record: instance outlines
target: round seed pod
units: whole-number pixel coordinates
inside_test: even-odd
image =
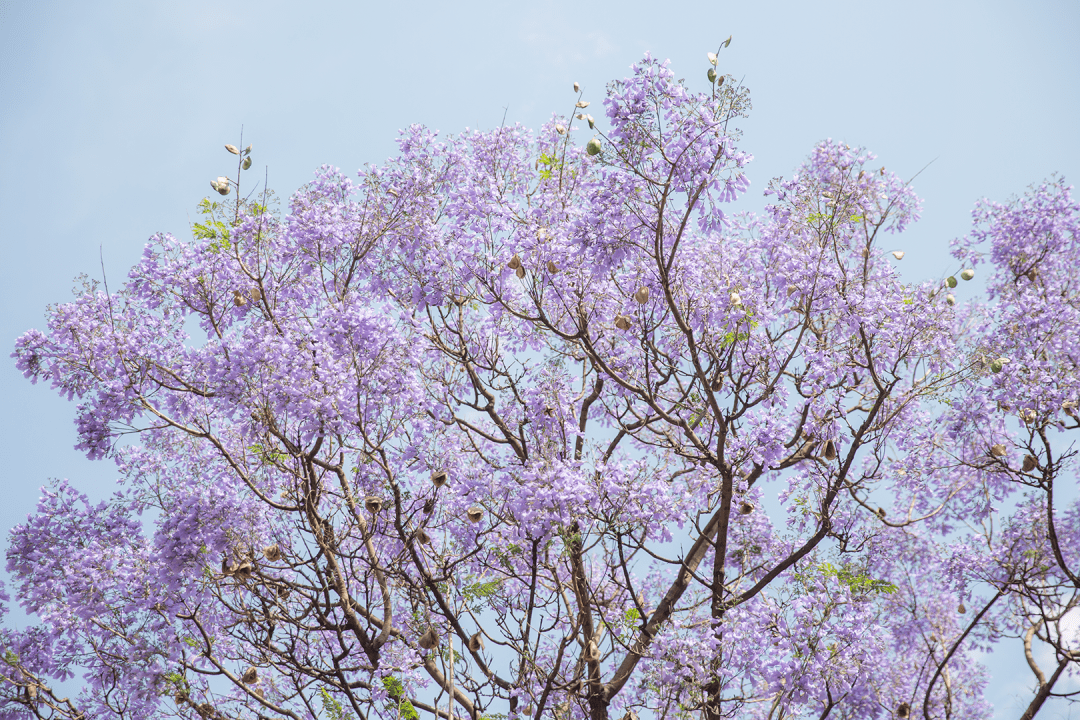
[[[837,457],[837,453],[834,442],[832,440],[828,440],[825,447],[824,452],[824,457],[828,460],[835,460]]]
[[[1026,273],[1026,277],[1032,282],[1035,282],[1038,276],[1037,267],[1033,267]]]
[[[964,269],[960,274],[961,278],[966,281],[972,280],[975,274],[973,269]]]
[[[910,714],[910,705],[906,702],[902,702],[897,708],[896,713],[896,717],[902,720],[908,718]]]
[[[954,295],[950,293],[946,295],[946,300],[947,304],[951,306],[955,305],[956,300]]]
[[[430,498],[424,503],[423,510],[424,514],[429,514],[433,511],[435,503],[433,498]]]
[[[524,267],[518,267],[515,271],[516,276],[520,279],[525,277],[526,273]]]
[[[231,186],[227,177],[219,176],[216,180],[211,183],[212,187],[224,196],[229,194],[231,190]]]
[[[234,305],[238,307],[242,306],[246,303],[246,299],[243,294],[239,291],[234,291],[233,298]]]
[[[239,155],[240,153],[238,148],[230,144],[226,144],[225,149],[232,154]]]
[[[886,512],[884,508],[880,506],[877,510],[877,514],[880,518],[885,519],[886,517]]]
[[[253,301],[257,302],[262,299],[262,294],[261,290],[257,287],[253,287],[250,291],[250,296]]]
[[[573,84],[574,92],[580,92],[580,86],[578,82],[574,82]]]
[[[253,570],[252,566],[249,562],[245,561],[238,565],[233,571],[233,575],[242,580],[250,579]]]
[[[958,286],[958,282],[955,276],[949,276],[946,280],[946,285],[950,288],[954,288]]]
[[[241,680],[246,684],[256,684],[259,680],[258,674],[256,668],[252,666],[247,669],[242,675]]]
[[[515,270],[519,269],[522,265],[519,255],[515,253],[507,264],[507,268]]]
[[[710,382],[710,390],[713,392],[719,392],[722,387],[722,379],[718,377]]]
[[[643,286],[637,290],[634,295],[634,299],[640,304],[644,304],[648,302],[649,296],[649,288],[644,286]]]
[[[586,146],[586,150],[589,155],[594,156],[600,153],[602,148],[599,140],[595,138],[591,138],[588,142]]]
[[[1022,472],[1030,472],[1037,467],[1037,462],[1036,458],[1030,455],[1026,455],[1023,459],[1022,466]]]
[[[714,68],[709,68],[707,72],[707,78],[710,83],[715,82],[717,74]]]
[[[902,260],[905,255],[905,251],[894,251],[890,254],[892,254],[894,258],[898,260]]]
[[[241,166],[244,171],[250,168],[252,164],[252,157],[246,157],[243,161]]]
[[[272,544],[263,549],[263,553],[267,560],[272,562],[276,562],[282,559],[283,554],[280,548],[277,544]]]
[[[467,646],[471,652],[477,652],[484,648],[484,643],[480,632],[477,632],[469,638]]]
[[[631,320],[628,316],[620,314],[616,316],[614,323],[617,328],[621,330],[626,330],[630,328],[631,324]]]
[[[417,643],[422,649],[429,650],[433,648],[438,642],[438,635],[433,627],[429,627],[425,633],[418,639]]]
[[[741,296],[736,292],[731,292],[729,298],[732,306],[741,306],[742,302],[741,301]]]
[[[566,133],[566,127],[560,124],[556,124],[555,129],[558,134],[563,135]]]
[[[547,261],[547,269],[549,273],[553,275],[558,273],[558,268],[553,261]]]
[[[469,521],[473,523],[479,523],[483,517],[483,510],[477,506],[473,506],[468,509],[466,514]]]
[[[431,538],[429,534],[422,528],[418,528],[414,533],[415,539],[421,543],[426,545],[431,543]]]
[[[1029,408],[1021,411],[1020,416],[1022,420],[1026,423],[1033,422],[1036,418],[1036,413],[1034,409]]]
[[[244,150],[244,155],[248,155],[252,152],[253,145],[249,144]]]
[[[993,373],[1000,373],[1003,368],[1003,364],[1002,359],[999,358],[992,361],[990,365],[990,368]]]
[[[957,608],[957,612],[960,614],[966,614],[966,609],[965,605],[961,602]]]
[[[748,502],[742,501],[738,509],[738,512],[743,515],[748,515],[752,513],[754,509],[754,506]]]
[[[372,514],[378,513],[382,508],[382,503],[381,499],[375,496],[368,496],[365,500],[365,508]]]
[[[1004,457],[1007,453],[1007,447],[1003,444],[993,444],[990,448],[990,452],[993,457]]]
[[[431,474],[431,479],[436,488],[439,488],[446,484],[448,480],[448,473],[444,470],[436,470]]]
[[[30,684],[26,686],[26,697],[32,702],[36,701],[38,697],[38,687],[34,684]]]

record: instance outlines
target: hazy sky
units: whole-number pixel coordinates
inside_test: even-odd
[[[163,230],[187,238],[197,202],[212,193],[208,181],[236,169],[223,143],[253,143],[255,168],[284,199],[325,163],[349,172],[394,155],[397,130],[416,122],[450,133],[517,122],[535,128],[554,111],[570,112],[576,80],[599,108],[607,80],[624,77],[645,51],[671,60],[675,73],[700,90],[707,88],[705,53],[733,34],[719,66],[749,86],[754,104],[741,147],[756,156],[748,171],[753,184],[740,208],[759,209],[769,177],[790,174],[819,140],[830,137],[870,148],[884,165],[908,178],[930,163],[913,184],[924,201],[923,219],[892,243],[908,252],[901,266],[910,281],[954,272],[948,241],[968,231],[972,206],[979,197],[1003,200],[1057,171],[1070,181],[1080,176],[1080,2],[1032,2],[559,2],[321,2],[0,0],[0,338],[9,348],[27,328],[41,327],[46,304],[68,300],[76,274],[102,275],[101,256],[111,284],[119,285],[152,233]],[[115,473],[108,462],[91,463],[74,450],[73,405],[22,379],[10,359],[0,368],[0,451],[3,461],[0,532],[25,519],[48,477],[66,477],[98,499],[110,493]],[[1016,647],[1009,646],[988,657],[998,718],[1016,717],[1028,701],[1033,678]],[[1067,717],[1048,705],[1039,718]]]

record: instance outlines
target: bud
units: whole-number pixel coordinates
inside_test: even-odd
[[[1030,455],[1025,455],[1022,464],[1022,471],[1026,473],[1031,471],[1036,468],[1037,464],[1036,458]]]
[[[438,636],[433,627],[429,627],[427,631],[418,639],[417,643],[420,648],[427,650],[432,649],[438,642]]]
[[[894,251],[890,254],[892,254],[894,258],[898,260],[902,260],[906,252],[902,251]]]
[[[365,500],[365,508],[372,514],[378,513],[382,508],[382,503],[381,499],[375,496],[368,496]]]
[[[590,101],[578,101],[575,106],[578,108],[584,109],[590,105]]]
[[[281,560],[284,555],[277,544],[273,544],[264,548],[264,555],[268,561],[275,562]]]
[[[716,79],[717,75],[715,69],[709,68],[707,72],[707,78],[710,83],[714,83]]]
[[[837,453],[834,442],[830,439],[826,444],[824,452],[824,455],[827,460],[835,460],[837,457]]]
[[[566,128],[561,124],[556,124],[555,129],[558,134],[563,135],[566,133]]]
[[[957,612],[960,614],[966,614],[967,609],[966,609],[965,605],[961,602],[957,608]]]
[[[233,300],[234,304],[238,307],[242,306],[246,303],[246,299],[239,290],[234,291]]]
[[[526,273],[525,269],[522,267],[518,267],[515,271],[516,276],[520,279],[525,277]]]
[[[644,304],[648,302],[649,296],[649,288],[644,286],[643,286],[637,290],[634,295],[634,299],[640,304]]]
[[[580,86],[578,82],[574,82],[573,86],[574,90],[574,92],[580,92]]]
[[[439,488],[446,484],[448,480],[448,473],[444,470],[436,470],[431,474],[431,479],[436,488]]]
[[[226,144],[225,149],[232,154],[239,155],[240,151],[234,146],[230,144]]]
[[[470,522],[474,523],[478,523],[482,520],[483,516],[483,511],[480,507],[476,506],[471,506],[467,511],[467,517]]]
[[[467,646],[470,651],[475,653],[484,648],[484,643],[480,632],[477,632],[469,638]]]
[[[547,261],[547,269],[549,273],[553,275],[558,272],[558,267],[551,261]]]
[[[518,254],[515,253],[507,264],[507,268],[516,270],[521,267],[521,260]]]
[[[246,170],[250,168],[252,164],[252,160],[250,156],[244,159],[242,165],[242,169]]]
[[[591,138],[588,142],[586,146],[586,150],[589,155],[594,156],[601,152],[601,144],[599,140],[595,138]]]
[[[946,300],[947,304],[951,306],[955,305],[956,300],[954,295],[950,293],[946,295]]]
[[[259,681],[257,670],[255,667],[250,667],[242,674],[241,680],[246,684],[255,684]]]
[[[718,61],[718,57],[716,53],[708,52],[707,56],[709,63],[716,67]]]
[[[966,281],[972,280],[975,274],[973,269],[964,269],[960,274],[961,278]]]
[[[742,501],[738,509],[738,512],[743,515],[748,515],[752,513],[754,509],[754,506],[748,502]]]
[[[624,315],[620,314],[615,317],[614,323],[616,327],[621,330],[628,330],[631,326],[631,317]]]
[[[1007,454],[1007,450],[1005,444],[993,444],[990,448],[990,452],[993,457],[1002,457]]]

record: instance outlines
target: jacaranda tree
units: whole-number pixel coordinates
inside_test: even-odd
[[[593,118],[580,91],[572,117],[556,115],[535,134],[517,126],[444,138],[418,125],[401,133],[399,157],[350,179],[325,166],[280,216],[266,190],[239,195],[251,151],[234,148],[238,176],[213,181],[223,201],[205,201],[191,241],[157,234],[121,288],[89,282],[73,301],[50,308],[47,330],[26,332],[13,355],[24,374],[77,401],[78,446],[92,458],[114,460],[124,481],[112,500],[95,505],[66,481],[47,488],[35,515],[12,531],[7,557],[17,599],[38,624],[4,631],[0,717],[105,718],[915,718],[985,719],[987,677],[974,654],[1008,636],[1024,637],[1035,690],[1029,715],[1077,675],[1075,626],[1080,580],[1080,509],[1075,498],[1075,438],[1080,380],[1080,208],[1057,180],[1008,205],[980,205],[974,234],[954,247],[963,280],[985,265],[990,303],[955,302],[955,276],[910,285],[899,278],[896,235],[919,215],[914,191],[862,149],[825,140],[791,178],[774,180],[765,216],[724,212],[748,186],[736,123],[750,108],[748,95],[710,57],[709,91],[695,93],[649,56],[607,91],[605,118]],[[83,690],[65,697],[56,683],[79,676]],[[1048,646],[1056,664],[1042,668],[1034,657]]]

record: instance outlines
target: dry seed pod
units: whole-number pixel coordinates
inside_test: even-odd
[[[36,685],[31,684],[26,687],[26,692],[27,696],[30,701],[36,701],[38,694],[38,690]]]
[[[644,304],[648,302],[649,298],[649,287],[642,286],[636,291],[634,295],[634,299],[640,304]]]
[[[262,299],[262,294],[261,290],[257,287],[253,287],[250,291],[250,296],[253,301],[257,302]]]
[[[433,648],[438,642],[438,636],[433,627],[429,627],[425,633],[418,639],[417,644],[423,649],[428,650]]]
[[[522,265],[519,255],[515,253],[507,264],[507,268],[515,270],[519,269]]]
[[[252,666],[247,669],[242,675],[241,680],[246,684],[256,684],[259,680],[258,674],[256,668]]]
[[[423,509],[424,514],[430,514],[434,508],[435,502],[433,498],[429,498],[424,504]]]
[[[973,269],[965,269],[961,272],[960,276],[963,280],[968,281],[973,279],[975,273]]]
[[[555,129],[558,134],[563,135],[566,133],[566,127],[560,124],[556,124]]]
[[[470,522],[475,523],[479,523],[483,517],[483,511],[480,507],[476,506],[471,506],[467,511],[467,517]]]
[[[547,268],[548,272],[553,275],[558,273],[558,267],[551,261],[547,261]]]
[[[1031,408],[1021,411],[1020,416],[1022,420],[1026,423],[1033,422],[1036,418],[1036,412]]]
[[[949,276],[946,280],[946,285],[950,288],[954,288],[958,286],[958,282],[955,276]]]
[[[1037,462],[1036,458],[1030,455],[1025,455],[1022,464],[1022,472],[1030,472],[1037,467]]]
[[[1077,415],[1077,410],[1078,404],[1074,401],[1066,401],[1062,403],[1062,411],[1067,415],[1075,418]]]
[[[233,298],[234,305],[238,307],[242,306],[246,303],[246,299],[240,291],[234,291]]]
[[[260,698],[264,698],[264,691],[260,688],[254,688],[256,689],[252,689],[252,693],[258,697]]]
[[[727,76],[720,76],[717,85],[719,87],[723,85],[725,81],[726,77]]]
[[[241,166],[244,171],[250,168],[252,164],[252,157],[246,157],[243,161]]]
[[[960,614],[965,614],[967,610],[963,603],[961,602],[958,607],[956,611]]]
[[[835,460],[837,457],[837,453],[834,442],[830,439],[826,444],[824,451],[824,457],[828,460]]]
[[[427,532],[422,528],[418,528],[414,533],[414,538],[422,544],[430,544],[431,538]]]
[[[588,101],[580,101],[576,103],[576,107],[583,109],[589,106],[590,102]]]
[[[263,553],[267,560],[272,562],[276,562],[282,559],[283,554],[280,548],[277,544],[272,544],[263,549]]]
[[[732,306],[741,306],[741,296],[736,292],[731,292],[729,298]]]
[[[382,508],[382,503],[381,499],[375,496],[368,496],[365,500],[365,508],[371,513],[378,513]]]
[[[946,300],[947,304],[951,306],[955,305],[956,300],[954,295],[950,293],[946,295]]]
[[[990,452],[993,457],[1002,457],[1007,454],[1007,450],[1005,444],[993,444],[990,448]]]
[[[722,379],[718,377],[718,378],[714,379],[710,384],[710,390],[713,392],[719,392],[722,387]]]
[[[244,154],[247,155],[251,153],[253,146],[254,145],[249,144],[244,150]]]
[[[431,474],[431,479],[436,488],[439,488],[446,484],[448,480],[448,473],[444,470],[436,470]]]
[[[244,561],[233,571],[234,576],[242,580],[250,579],[253,569],[251,563]]]
[[[574,82],[573,86],[574,90],[574,92],[580,92],[580,86],[578,82]]]
[[[617,328],[621,330],[626,330],[630,328],[631,324],[631,318],[625,315],[620,315],[616,316],[614,323]]]
[[[231,576],[234,572],[233,568],[231,564],[228,560],[223,558],[221,567],[221,571],[223,575],[227,576]]]
[[[880,506],[877,510],[877,512],[878,516],[883,519],[886,517],[886,512],[884,508]]]
[[[239,155],[240,153],[238,148],[230,144],[226,144],[225,149],[232,154]]]
[[[591,138],[588,142],[586,146],[586,151],[590,156],[594,156],[600,153],[602,149],[600,141],[596,138]]]
[[[524,267],[518,267],[515,271],[516,276],[520,279],[520,278],[524,278],[526,274]]]
[[[894,251],[890,254],[892,254],[894,258],[898,260],[902,260],[905,255],[905,251]]]
[[[718,57],[716,53],[709,52],[707,55],[708,60],[713,66],[717,65]]]
[[[467,645],[469,650],[474,653],[484,648],[484,643],[480,631],[470,637]]]
[[[904,702],[897,707],[896,714],[897,718],[905,719],[909,717],[910,713],[910,707],[908,703]]]
[[[754,506],[748,502],[743,501],[740,505],[738,510],[740,514],[745,515],[751,514],[754,510]]]

